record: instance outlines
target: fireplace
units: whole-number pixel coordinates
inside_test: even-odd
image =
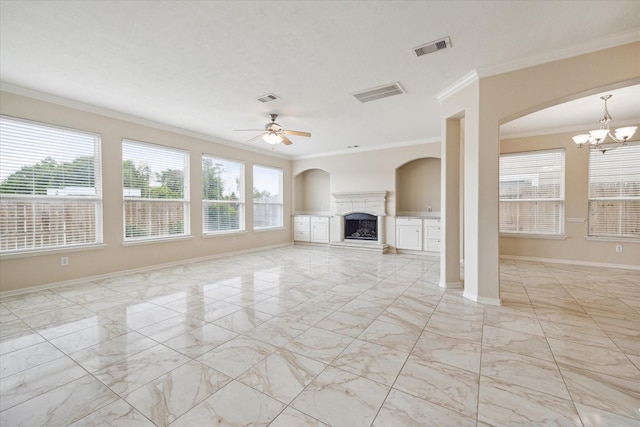
[[[384,253],[388,250],[389,246],[385,241],[386,191],[366,191],[359,192],[332,193],[336,207],[334,213],[339,219],[337,236],[340,240],[331,242],[331,247],[346,248]]]
[[[344,239],[361,240],[371,240],[376,241],[378,240],[377,229],[377,216],[372,215],[360,212],[356,212],[344,216]]]

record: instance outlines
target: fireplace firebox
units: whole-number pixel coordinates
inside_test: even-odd
[[[345,234],[343,239],[362,240],[378,240],[377,231],[377,216],[372,215],[365,213],[353,213],[344,216],[345,225],[344,228]]]

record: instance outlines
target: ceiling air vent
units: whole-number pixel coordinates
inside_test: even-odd
[[[445,37],[440,39],[421,46],[417,47],[413,49],[415,56],[418,57],[451,47],[451,42],[449,37]]]
[[[379,99],[401,94],[405,93],[397,81],[396,83],[390,84],[375,88],[369,89],[352,94],[356,99],[363,103]]]
[[[269,94],[259,97],[257,100],[263,103],[271,102],[272,101],[279,99],[279,97],[274,94]]]

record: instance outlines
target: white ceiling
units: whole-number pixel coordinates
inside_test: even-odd
[[[223,143],[243,145],[254,133],[233,131],[242,128],[262,128],[272,112],[280,114],[278,121],[284,128],[312,132],[312,138],[292,137],[294,145],[277,147],[276,153],[294,158],[346,151],[348,146],[358,145],[357,150],[440,140],[440,110],[436,95],[475,69],[482,76],[634,41],[640,40],[640,1],[512,1],[32,1],[0,1],[0,79],[5,90],[20,91],[24,88],[197,133]],[[603,109],[598,96],[590,96],[572,117],[565,111],[503,125],[503,133],[524,134],[543,126],[558,128],[594,127]],[[615,122],[640,118],[637,86],[631,94],[615,93],[609,106]],[[407,93],[364,104],[352,98],[351,93],[398,81]],[[416,59],[412,48],[449,35],[453,47]],[[255,99],[270,92],[282,98],[264,105]],[[248,146],[269,151],[271,147],[256,138]]]

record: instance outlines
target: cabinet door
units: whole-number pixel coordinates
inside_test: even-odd
[[[311,234],[310,238],[311,242],[322,243],[329,243],[329,228],[328,221],[311,221]]]
[[[396,240],[396,248],[402,249],[421,250],[422,246],[422,230],[420,226],[401,226],[403,225],[397,227]]]

